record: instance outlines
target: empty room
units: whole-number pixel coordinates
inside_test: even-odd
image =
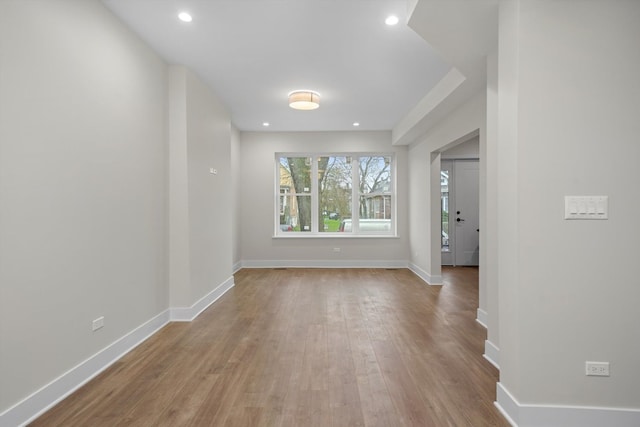
[[[640,278],[634,268],[639,254],[640,228],[632,217],[640,208],[640,140],[640,1],[625,0],[0,0],[0,426],[405,426],[636,427],[640,425]]]

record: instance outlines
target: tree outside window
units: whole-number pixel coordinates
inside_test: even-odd
[[[302,155],[288,154],[276,156],[278,164],[278,225],[278,233],[287,232],[299,232],[312,234],[337,232],[348,233],[390,233],[393,215],[392,192],[392,155],[360,155],[342,154],[320,155]],[[354,208],[357,214],[353,217]],[[354,199],[358,204],[354,206]]]

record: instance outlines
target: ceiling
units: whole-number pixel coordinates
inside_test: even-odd
[[[230,111],[234,125],[242,131],[328,131],[351,130],[391,130],[445,75],[451,68],[423,39],[407,26],[407,0],[102,0],[107,6],[169,63],[186,65],[209,85]],[[287,105],[287,93],[298,89],[310,89],[321,93],[320,108],[312,111],[295,111]],[[191,23],[183,23],[176,17],[180,11],[187,11],[194,17]],[[394,14],[401,20],[396,26],[385,26],[385,17]]]

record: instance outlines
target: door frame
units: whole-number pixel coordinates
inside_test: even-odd
[[[477,160],[481,163],[480,157],[482,150],[480,145],[478,156],[447,154],[446,151],[476,138],[481,138],[479,128],[443,146],[437,150],[431,153],[431,181],[429,198],[431,201],[431,208],[430,208],[432,236],[438,236],[438,239],[432,239],[431,246],[431,263],[434,273],[441,274],[442,259],[441,236],[441,209],[440,205],[441,191],[440,173],[442,162],[448,160]],[[479,189],[480,192],[479,197],[480,198],[483,190]],[[455,256],[453,261],[455,262]]]

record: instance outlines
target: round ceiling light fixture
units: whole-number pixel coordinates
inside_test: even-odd
[[[399,20],[398,16],[392,15],[388,17],[387,17],[385,21],[386,25],[393,26],[397,24],[398,24]]]
[[[178,17],[181,21],[186,22],[191,22],[193,18],[192,17],[189,13],[185,12],[180,12],[178,15]]]
[[[297,90],[291,92],[288,94],[289,104],[290,107],[295,109],[302,110],[313,110],[319,107],[320,94],[317,92],[309,90]]]

